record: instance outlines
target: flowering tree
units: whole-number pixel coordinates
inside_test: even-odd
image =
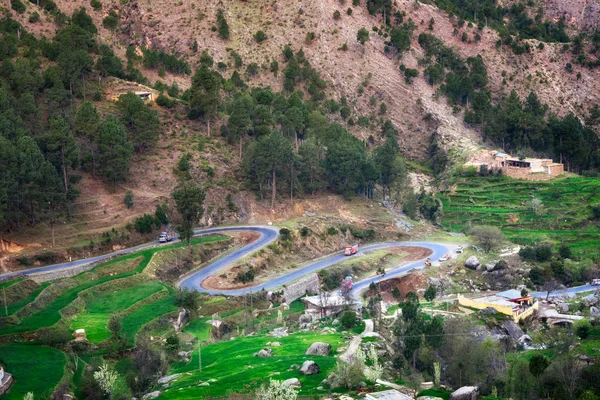
[[[110,370],[107,364],[104,364],[100,369],[93,374],[94,378],[98,383],[103,392],[111,396],[116,382],[119,375],[114,371]]]
[[[268,387],[262,387],[257,394],[259,400],[295,400],[297,397],[297,393],[293,387],[281,381],[271,379]]]

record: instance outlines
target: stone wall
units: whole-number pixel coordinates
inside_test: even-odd
[[[94,263],[70,268],[53,271],[39,272],[30,274],[28,277],[36,282],[40,283],[44,282],[51,281],[74,276],[90,270],[94,268],[98,263]]]
[[[289,304],[308,293],[311,294],[315,294],[319,292],[320,282],[317,273],[312,273],[286,285],[283,290],[283,301]]]
[[[511,178],[529,180],[542,181],[549,180],[555,178],[555,175],[552,175],[544,173],[531,173],[531,170],[529,168],[507,167],[503,167],[502,170],[504,175],[511,177]]]

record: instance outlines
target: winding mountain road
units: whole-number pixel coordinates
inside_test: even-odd
[[[202,286],[203,281],[223,269],[276,241],[279,236],[279,229],[272,226],[239,226],[221,227],[201,229],[194,232],[194,236],[213,234],[237,232],[252,232],[260,234],[258,239],[225,255],[202,269],[187,276],[179,281],[178,286],[184,288],[210,294],[240,295],[261,290],[274,289],[297,279],[305,275],[339,263],[348,259],[342,252],[326,257],[279,277],[274,278],[265,283],[249,288],[230,290],[213,290],[207,289]],[[143,249],[165,245],[155,242],[151,242],[111,253],[80,260],[19,271],[0,274],[0,281],[17,276],[27,276],[42,272],[58,271],[99,262],[118,256],[130,254]],[[359,257],[363,252],[389,248],[406,246],[427,248],[432,252],[428,257],[432,260],[437,260],[447,253],[453,253],[456,246],[447,244],[431,242],[405,242],[389,242],[367,245],[360,248],[359,254],[351,257]],[[355,283],[352,290],[353,296],[365,289],[373,282],[378,282],[403,275],[413,270],[424,268],[424,258],[385,272],[385,276],[377,275]],[[594,290],[595,286],[587,285],[554,292],[552,294],[575,293]],[[541,298],[545,293],[534,293]],[[170,243],[179,242],[175,240]]]

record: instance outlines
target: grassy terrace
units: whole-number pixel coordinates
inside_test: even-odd
[[[473,225],[491,225],[501,227],[508,239],[516,243],[526,245],[545,240],[550,240],[557,244],[566,242],[576,254],[600,257],[600,226],[597,220],[593,220],[592,207],[600,202],[600,179],[577,177],[564,177],[542,182],[516,180],[505,177],[475,177],[461,180],[456,187],[440,195],[444,208],[443,225],[453,231],[460,231],[468,221]],[[531,204],[533,198],[541,200],[543,206],[536,214]]]
[[[171,373],[189,373],[173,383],[160,397],[166,399],[192,399],[227,396],[228,393],[245,392],[260,385],[271,377],[280,380],[296,377],[302,382],[301,395],[323,395],[327,393],[316,389],[322,380],[326,378],[336,363],[336,349],[345,342],[339,334],[324,335],[312,332],[293,334],[287,337],[277,338],[266,336],[239,337],[233,340],[202,346],[202,373],[198,369],[198,350],[194,352],[192,360],[187,365],[175,364]],[[305,356],[304,354],[310,345],[318,341],[332,344],[332,351],[329,356]],[[322,368],[319,374],[304,376],[296,369],[289,369],[294,364],[299,366],[306,360],[313,360]],[[265,347],[269,341],[277,341],[281,343],[281,347],[272,347],[275,356],[268,358],[259,358],[251,355]],[[197,386],[201,382],[211,381],[210,386]]]
[[[60,351],[53,348],[43,346],[24,344],[11,344],[0,347],[0,362],[13,376],[16,382],[13,386],[9,394],[5,395],[1,398],[9,400],[16,399],[21,400],[29,392],[33,392],[35,398],[44,398],[50,395],[53,389],[59,382],[63,375],[66,362],[65,354]]]
[[[78,284],[74,287],[64,291],[43,309],[22,320],[16,325],[6,326],[0,329],[0,335],[4,335],[34,331],[44,327],[52,326],[61,319],[61,310],[73,302],[81,292],[104,283],[133,276],[142,272],[149,262],[155,252],[164,250],[173,247],[181,247],[186,245],[182,243],[148,249],[114,259],[102,264],[87,272],[70,279]],[[147,310],[151,310],[154,317],[150,318],[139,310],[123,320],[123,324],[128,323],[132,327],[136,327],[144,321],[148,322],[162,314],[157,314],[162,311],[169,312],[175,307],[171,299],[171,309],[163,303],[157,302],[152,306],[143,307]],[[128,271],[102,276],[96,279],[92,279],[97,271],[113,266],[118,263],[136,258],[140,259],[136,267]],[[102,298],[93,302],[92,307],[99,310],[118,307],[118,305],[106,306],[107,302],[117,300],[126,304],[128,300],[126,299],[132,290],[112,298]],[[202,243],[213,242],[223,239],[223,236],[202,237]],[[193,243],[200,243],[200,239],[196,239]]]

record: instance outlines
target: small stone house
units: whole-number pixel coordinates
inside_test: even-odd
[[[340,314],[344,309],[351,309],[355,310],[361,307],[359,303],[352,301],[348,301],[342,296],[338,295],[322,296],[317,295],[315,296],[308,296],[301,299],[306,304],[306,312],[321,317]]]
[[[499,151],[495,151],[483,150],[472,155],[466,165],[475,166],[479,168],[483,165],[486,165],[490,171],[500,170],[506,175],[516,179],[539,180],[546,180],[564,174],[564,166],[560,163],[556,163],[551,159],[526,158],[521,159]]]

